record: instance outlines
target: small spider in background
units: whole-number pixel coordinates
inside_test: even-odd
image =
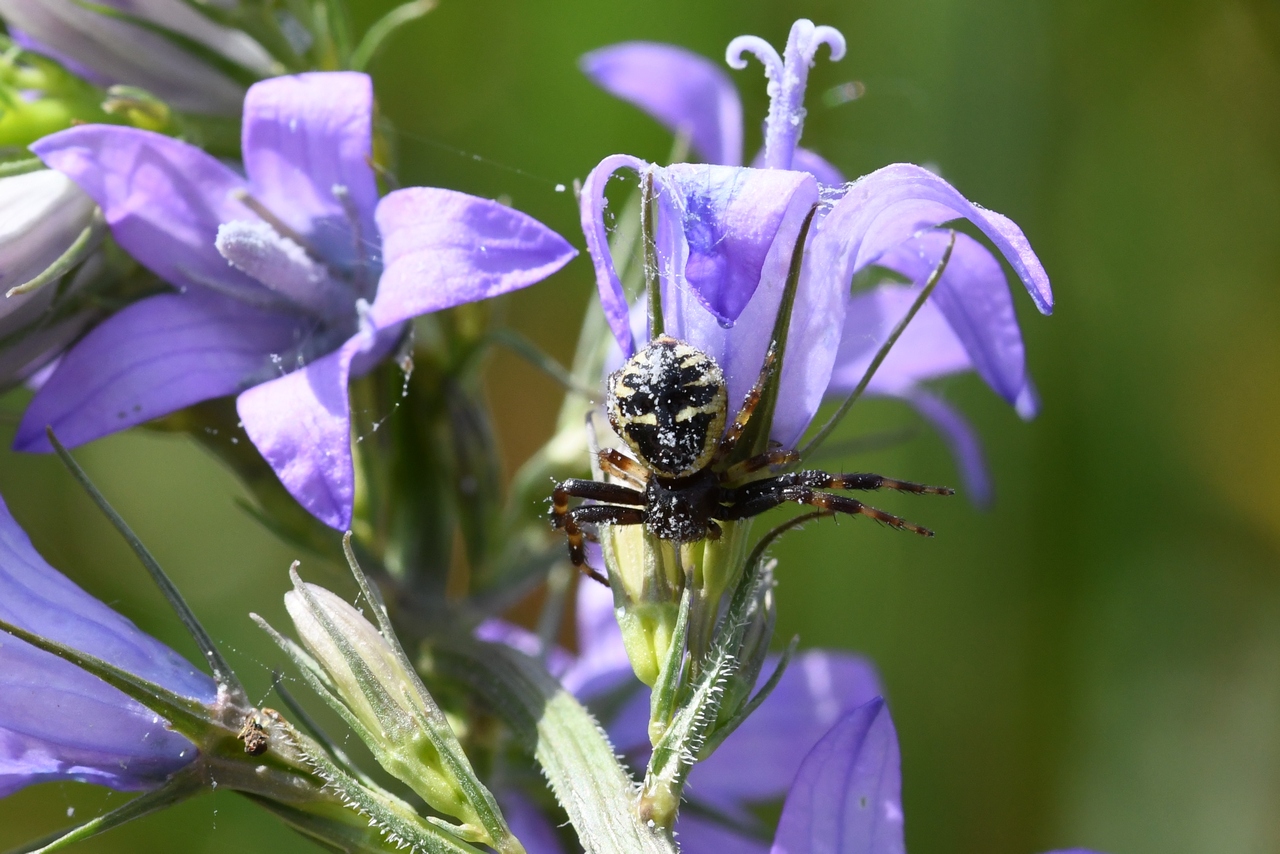
[[[586,566],[583,524],[645,525],[651,535],[680,544],[721,537],[720,521],[744,520],[791,501],[826,511],[867,516],[891,526],[932,537],[929,530],[851,498],[822,491],[829,489],[873,490],[890,489],[920,494],[952,495],[954,490],[889,479],[875,473],[833,474],[818,470],[805,470],[755,479],[751,475],[798,462],[796,450],[771,450],[733,464],[726,463],[746,429],[774,367],[773,351],[767,356],[760,376],[727,431],[727,390],[723,372],[712,357],[677,339],[660,335],[609,378],[606,408],[613,428],[635,455],[635,459],[613,448],[599,452],[601,469],[624,483],[569,478],[552,492],[551,525],[566,532],[571,562],[599,582],[608,583],[602,575]],[[599,502],[569,509],[571,497]]]

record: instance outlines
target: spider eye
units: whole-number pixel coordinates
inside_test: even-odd
[[[723,432],[727,409],[727,393],[723,372],[711,356],[687,344],[663,335],[638,353],[610,378],[607,408],[613,428],[646,466],[667,477],[683,477],[694,473],[710,463]]]

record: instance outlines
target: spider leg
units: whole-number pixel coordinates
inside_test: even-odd
[[[932,486],[887,478],[881,475],[869,473],[834,474],[818,470],[804,470],[774,477],[757,483],[772,483],[782,486],[799,486],[821,489],[874,490],[887,489],[918,494],[953,495],[955,491],[949,487]],[[743,464],[753,462],[747,459]]]
[[[744,519],[789,502],[799,503],[835,513],[866,516],[895,528],[930,537],[934,535],[932,531],[848,497],[818,491],[810,487],[780,484],[775,482],[781,478],[773,478],[768,480],[756,482],[735,490],[726,490],[724,496],[728,500],[716,517],[728,520]]]
[[[731,466],[723,472],[722,481],[731,483],[749,474],[759,471],[784,466],[796,462],[800,459],[799,455],[796,451],[780,450],[771,450],[750,458]]]
[[[647,470],[637,461],[616,449],[606,449],[599,452],[598,459],[602,470],[606,473],[621,478],[637,488],[643,488],[647,482],[648,476]]]
[[[569,498],[578,498],[632,506],[643,506],[645,498],[643,493],[631,487],[619,484],[573,478],[563,481],[555,487],[552,496],[551,523],[554,528],[559,529],[564,527],[564,521],[569,511]]]
[[[722,535],[722,528],[716,523],[714,519],[707,519],[707,539],[712,540],[719,540]]]
[[[647,511],[642,507],[630,507],[606,504],[596,504],[577,507],[564,514],[561,525],[567,534],[570,559],[574,566],[593,579],[609,587],[609,582],[602,574],[587,565],[584,542],[584,533],[579,525],[601,523],[627,525],[644,523],[647,517]]]
[[[771,343],[764,360],[761,371],[756,382],[746,396],[733,422],[726,431],[717,450],[716,460],[723,460],[731,454],[742,436],[762,396],[764,387],[776,367],[776,346]]]

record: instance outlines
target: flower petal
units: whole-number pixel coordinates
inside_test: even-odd
[[[563,854],[564,849],[560,842],[554,827],[545,814],[527,797],[521,792],[512,788],[498,790],[496,796],[503,814],[514,837],[518,838],[527,854]]]
[[[381,328],[411,317],[498,295],[536,283],[560,269],[578,253],[562,237],[533,218],[494,201],[444,189],[416,187],[392,192],[378,204],[377,222],[382,236],[384,267],[372,313],[373,322]]]
[[[716,63],[698,54],[672,45],[638,41],[619,44],[592,51],[581,58],[579,67],[595,83],[610,93],[639,107],[675,133],[688,133],[692,147],[706,162],[738,167],[742,161],[742,108],[736,89],[728,74]]]
[[[832,276],[846,282],[858,271],[921,230],[955,219],[967,219],[979,228],[1001,252],[1016,272],[1041,312],[1052,313],[1053,299],[1047,275],[1022,231],[1009,219],[971,203],[946,181],[925,169],[909,164],[894,164],[877,170],[851,184],[820,225],[813,245],[825,259]]]
[[[796,655],[771,696],[736,730],[712,756],[695,766],[690,776],[690,797],[716,807],[728,815],[748,819],[745,805],[782,798],[791,786],[804,758],[839,719],[883,693],[875,668],[865,659],[848,653],[825,650],[810,650]],[[769,667],[777,666],[778,656],[771,656]]]
[[[643,174],[650,164],[629,155],[611,155],[600,162],[588,175],[579,194],[580,222],[595,272],[602,309],[621,350],[624,361],[634,355],[636,349],[631,329],[630,307],[611,255],[605,219],[606,199],[604,195],[605,186],[617,170],[627,168]]]
[[[797,171],[808,172],[822,185],[829,187],[846,184],[846,179],[844,174],[827,160],[811,150],[801,147],[797,147],[792,157],[792,170]],[[751,164],[753,168],[765,168],[763,147],[758,153]]]
[[[658,237],[660,269],[674,285],[688,287],[724,326],[735,322],[762,282],[768,261],[781,262],[780,271],[784,277],[801,221],[817,199],[813,177],[802,172],[688,164],[676,164],[659,171],[661,216],[669,238]]]
[[[364,333],[353,337],[337,350],[297,370],[244,391],[237,399],[237,410],[247,434],[294,498],[306,509],[328,526],[344,531],[350,525],[354,492],[354,473],[351,446],[348,382],[352,361],[372,343]]]
[[[680,221],[675,233],[667,239],[659,228],[659,265],[664,278],[663,303],[665,331],[713,356],[726,375],[731,413],[735,411],[757,379],[772,335],[792,254],[804,218],[817,199],[817,184],[808,173],[698,166],[669,167],[680,186]],[[783,358],[784,380],[777,412],[785,413],[775,424],[775,438],[786,441],[777,430],[796,433],[796,423],[807,423],[817,405],[818,393],[808,395],[811,375],[821,375],[812,385],[826,387],[834,345],[823,351],[821,341],[837,342],[845,297],[824,279],[802,275],[788,336],[788,349]],[[673,199],[660,199],[665,209]]]
[[[194,745],[170,730],[154,713],[71,663],[0,633],[0,797],[40,780],[75,779],[129,790],[154,785],[195,757]],[[187,661],[68,580],[43,560],[0,499],[0,618],[33,632],[85,651],[184,695],[209,703],[217,697],[214,682]]]
[[[233,192],[245,188],[245,181],[227,166],[196,147],[164,135],[131,128],[102,125],[85,125],[50,135],[30,147],[46,164],[73,179],[102,208],[115,240],[138,261],[166,281],[182,289],[214,283],[227,290],[256,294],[265,290],[256,281],[229,266],[213,246],[220,222],[254,217],[248,209],[230,197]]]
[[[1016,402],[1026,382],[1025,351],[1011,296],[1001,267],[984,246],[967,235],[957,234],[954,250],[931,298],[967,351],[975,369],[993,390],[1012,404]],[[945,231],[928,231],[908,240],[883,255],[876,263],[898,272],[920,284],[926,282],[943,255],[950,238]]]
[[[974,504],[983,508],[990,507],[994,498],[991,478],[980,438],[962,414],[940,398],[916,386],[904,396],[934,427],[943,437],[959,469],[965,493]]]
[[[680,815],[676,828],[676,837],[682,850],[699,854],[714,852],[724,852],[728,854],[769,854],[770,847],[767,841],[746,836],[734,830],[748,830],[740,821],[735,821],[733,829],[710,818],[706,818],[690,810]]]
[[[51,425],[63,443],[71,447],[167,414],[196,402],[236,392],[271,370],[271,354],[286,352],[296,346],[296,321],[290,317],[257,310],[233,300],[193,292],[185,295],[160,294],[129,306],[97,326],[64,356],[59,366],[29,404],[15,437],[14,446],[19,451],[51,452],[44,428]]]
[[[225,74],[178,45],[164,35],[120,19],[104,15],[75,2],[40,0],[0,0],[0,11],[9,26],[18,28],[23,34],[23,47],[57,58],[72,57],[75,68],[90,69],[92,81],[104,85],[122,83],[143,87],[181,110],[226,115],[238,114],[244,88]],[[195,41],[260,74],[271,74],[272,57],[245,33],[218,25],[185,4],[164,0],[106,0],[101,3]]]
[[[867,388],[871,392],[903,396],[920,382],[973,368],[967,351],[933,300],[927,300],[913,318],[879,367]],[[899,321],[906,315],[919,293],[918,286],[884,284],[858,294],[849,303],[840,344],[827,394],[842,395],[852,392],[859,383],[874,357]]]
[[[372,130],[373,96],[371,78],[359,72],[314,72],[268,79],[253,85],[245,96],[242,141],[244,164],[255,197],[293,229],[311,238],[312,244],[332,261],[345,265],[366,254],[376,255],[374,211],[379,199],[372,163]],[[353,215],[359,229],[353,234]]]
[[[877,698],[841,719],[806,756],[785,803],[772,850],[773,854],[904,854],[900,759],[896,733],[884,701]]]
[[[89,224],[95,207],[92,200],[69,178],[56,170],[40,170],[0,179],[0,293],[28,282],[44,271],[66,251]],[[56,288],[46,287],[29,294],[0,297],[0,318],[6,317],[22,305],[34,301],[49,302]]]

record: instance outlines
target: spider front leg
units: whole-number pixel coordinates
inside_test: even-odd
[[[573,564],[586,574],[607,586],[608,580],[595,570],[587,566],[584,543],[585,535],[580,526],[593,523],[638,524],[645,522],[646,513],[643,507],[646,498],[643,493],[625,485],[578,479],[570,479],[559,483],[552,493],[551,523],[554,529],[563,529],[567,534],[570,558]],[[569,509],[570,498],[608,502]]]
[[[604,575],[587,565],[584,542],[584,533],[580,526],[584,524],[599,524],[603,523],[620,525],[643,524],[647,518],[647,511],[642,507],[631,507],[606,504],[584,505],[570,510],[561,517],[561,525],[567,534],[570,558],[574,566],[597,582],[609,587],[609,581]]]
[[[726,490],[724,495],[725,503],[716,518],[736,520],[752,517],[785,503],[798,503],[837,513],[866,516],[895,528],[930,537],[934,536],[933,531],[848,497],[823,492],[806,485],[792,485],[785,482],[792,475],[785,475],[755,482],[739,488]]]

